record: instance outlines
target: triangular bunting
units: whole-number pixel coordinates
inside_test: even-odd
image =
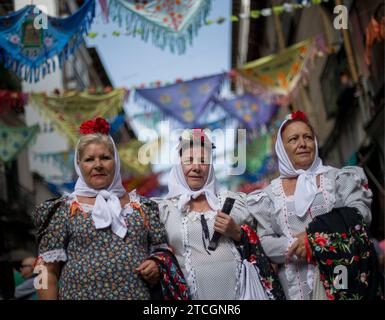
[[[240,76],[252,81],[256,84],[263,87],[272,93],[286,95],[291,92],[298,82],[301,76],[301,72],[307,60],[311,55],[312,47],[314,40],[312,39],[308,39],[286,49],[280,53],[267,56],[244,65],[238,70]]]
[[[227,100],[223,100],[218,102],[221,107],[232,116],[237,119],[248,128],[252,130],[259,128],[263,124],[269,123],[272,117],[276,113],[278,106],[267,101],[262,98],[256,97],[249,94],[244,95],[233,99]]]
[[[51,161],[53,162],[55,167],[56,167],[60,170],[62,179],[67,181],[70,177],[71,181],[75,172],[74,165],[74,151],[69,152],[47,153],[34,153],[33,157],[34,159],[47,164]],[[52,182],[51,177],[47,176],[42,173],[46,181]]]
[[[184,125],[188,127],[193,127],[198,125],[200,117],[207,106],[218,96],[225,78],[224,74],[217,75],[201,78],[158,88],[146,89],[137,89],[135,97],[137,102],[145,107],[148,106],[155,106],[171,117],[175,118]]]
[[[144,143],[136,139],[132,139],[132,140],[126,143],[122,143],[118,145],[118,151],[122,164],[122,168],[126,170],[131,176],[145,175],[151,173],[151,163],[145,164],[140,161],[139,156],[139,149],[146,144]],[[157,140],[152,142],[147,143],[147,152],[151,155],[158,151],[158,145],[159,141]],[[146,160],[151,160],[146,153]]]
[[[49,189],[54,195],[59,196],[63,195],[65,193],[72,193],[75,187],[76,181],[74,181],[72,182],[64,183],[60,184],[56,184],[51,182],[47,182],[47,185]]]
[[[39,130],[39,126],[35,125],[30,127],[13,127],[1,125],[0,130],[0,160],[4,162],[9,162],[15,159],[15,158],[26,146],[35,136]]]
[[[79,137],[79,129],[80,125],[83,121],[91,119],[95,117],[115,117],[122,109],[127,93],[125,89],[116,89],[106,94],[91,94],[87,92],[78,92],[70,91],[59,95],[42,93],[30,93],[30,100],[31,104],[37,107],[39,112],[51,120],[59,131],[67,136],[72,144],[76,143]]]
[[[29,5],[17,11],[5,16],[0,16],[0,63],[3,63],[5,67],[14,71],[18,76],[26,81],[35,82],[42,78],[48,73],[55,70],[55,62],[54,58],[57,56],[59,60],[59,67],[62,67],[63,63],[69,56],[73,54],[80,44],[84,42],[83,35],[87,33],[95,14],[95,0],[87,0],[79,10],[69,17],[63,18],[56,18],[48,16],[37,7],[33,5]]]
[[[270,134],[263,134],[258,137],[250,142],[247,147],[247,166],[246,170],[250,173],[255,174],[262,168],[267,157],[271,155],[272,149],[272,139]]]
[[[120,128],[125,122],[125,115],[123,112],[122,114],[118,114],[111,122],[110,120],[110,133],[111,135],[117,132]]]
[[[109,15],[113,21],[117,21],[121,24],[125,19],[127,29],[133,36],[140,35],[143,40],[148,41],[150,37],[155,45],[161,48],[169,47],[172,52],[176,51],[180,54],[185,52],[187,44],[191,44],[193,37],[197,35],[198,30],[205,22],[211,7],[211,0],[178,0],[174,1],[166,0],[157,0],[140,2],[127,0],[110,0]],[[100,1],[103,9],[104,1]]]

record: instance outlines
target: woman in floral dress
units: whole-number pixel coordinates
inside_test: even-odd
[[[48,269],[48,288],[38,290],[39,299],[150,299],[150,287],[159,282],[159,270],[156,262],[148,258],[153,249],[166,246],[165,231],[158,218],[158,208],[155,202],[139,196],[133,192],[127,193],[122,185],[120,173],[120,161],[114,142],[108,134],[109,126],[104,119],[99,118],[82,123],[81,135],[75,151],[75,167],[79,177],[73,193],[58,199],[46,201],[35,209],[33,216],[38,229],[39,251],[39,263]]]

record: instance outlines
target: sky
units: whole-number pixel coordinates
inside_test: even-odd
[[[214,20],[220,17],[225,17],[226,21],[221,24],[212,24],[208,26],[203,26],[199,29],[198,34],[193,40],[192,46],[187,47],[186,52],[181,55],[171,52],[167,47],[163,50],[153,45],[151,41],[145,42],[139,38],[122,35],[117,37],[111,34],[115,31],[125,32],[124,27],[110,21],[107,25],[102,19],[99,8],[97,8],[97,16],[90,31],[98,34],[96,38],[87,38],[87,45],[96,47],[107,71],[115,87],[125,87],[130,89],[143,83],[147,85],[154,81],[173,82],[177,79],[188,80],[193,78],[216,74],[229,70],[231,65],[231,24],[230,20],[231,12],[231,0],[213,0],[211,10],[207,19]],[[130,120],[130,124],[141,141],[149,141],[145,128],[142,124],[134,120]],[[135,104],[131,95],[130,100],[124,107],[129,119],[132,115],[143,112],[143,109]],[[156,171],[165,169],[164,164],[153,168]],[[158,133],[165,122],[161,122],[157,129]],[[161,154],[163,155],[171,149],[165,150],[164,145]],[[218,167],[218,173],[222,172],[223,167]]]
[[[105,24],[98,13],[91,31],[99,34],[93,39],[87,40],[89,46],[96,46],[115,87],[125,86],[129,88],[135,85],[157,81],[168,82],[173,82],[178,78],[185,80],[221,72],[230,69],[231,60],[231,23],[228,19],[231,15],[231,0],[212,0],[212,9],[207,19],[215,19],[219,17],[227,17],[226,21],[221,24],[214,24],[200,28],[197,36],[193,41],[193,45],[187,48],[186,53],[182,55],[171,53],[169,49],[162,50],[152,45],[151,40],[147,43],[140,39],[124,35],[117,37],[112,35],[113,31],[125,31],[124,27],[112,22]],[[102,33],[108,35],[103,38]]]

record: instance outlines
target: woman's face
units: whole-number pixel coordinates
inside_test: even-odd
[[[104,143],[90,143],[84,148],[83,152],[79,161],[79,166],[86,184],[91,188],[99,190],[102,189],[107,189],[111,184],[113,180],[115,171],[115,163],[113,155],[109,150],[108,146]]]
[[[204,149],[204,147],[197,146],[183,149],[181,157],[181,164],[184,175],[187,183],[191,190],[200,190],[204,185],[208,177],[209,170],[210,166],[210,156],[208,151]]]
[[[293,166],[296,170],[301,169],[305,170],[309,168],[312,164],[314,160],[315,152],[315,142],[313,133],[309,126],[303,122],[299,121],[290,124],[286,127],[282,134],[282,138],[285,149],[288,156]]]

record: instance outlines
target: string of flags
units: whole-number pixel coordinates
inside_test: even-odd
[[[249,15],[242,14],[236,15],[232,15],[228,17],[219,16],[219,17],[211,19],[206,19],[202,22],[202,26],[220,25],[225,23],[227,21],[234,23],[236,23],[245,18],[256,19],[272,16],[274,14],[280,15],[286,13],[292,13],[298,10],[311,7],[311,6],[318,5],[329,2],[329,0],[306,0],[304,1],[298,1],[298,3],[286,3],[279,5],[264,8],[257,10],[251,10]],[[141,36],[144,34],[144,30],[138,27],[137,29],[114,30],[109,34],[105,33],[89,32],[87,36],[92,39],[100,36],[104,38],[108,36],[118,37],[125,36],[134,36],[136,35]],[[102,9],[106,16],[105,22],[109,22],[108,15],[108,7],[101,4]]]
[[[188,127],[200,126],[202,116],[210,107],[219,106],[229,115],[239,121],[240,126],[253,130],[270,122],[281,103],[271,97],[288,97],[306,72],[320,46],[319,39],[310,39],[286,49],[281,53],[250,62],[238,69],[216,75],[184,81],[177,79],[175,83],[163,83],[159,81],[150,84],[150,88],[142,85],[135,90],[134,100],[148,111],[143,114],[153,116],[148,110],[157,110],[159,118],[161,114],[171,117]],[[31,21],[44,14],[34,6],[28,6],[10,15],[0,18],[0,62],[26,81],[36,82],[55,69],[55,57],[58,57],[58,67],[62,67],[64,61],[69,58],[83,41],[87,32],[90,39],[99,35],[88,31],[95,15],[95,0],[86,0],[83,6],[74,14],[64,19],[45,16],[49,27],[36,31],[31,26]],[[240,15],[227,18],[207,19],[211,4],[210,0],[147,1],[143,4],[127,0],[111,0],[108,6],[106,0],[99,0],[107,21],[117,21],[126,27],[125,32],[113,31],[112,36],[137,36],[146,41],[151,41],[161,49],[169,48],[173,52],[184,53],[202,26],[221,24],[228,20],[233,23],[245,18],[257,19],[300,9],[329,1],[325,0],[314,0],[302,1],[296,4],[288,3],[278,6],[251,11],[249,16]],[[27,94],[0,90],[0,114],[12,110],[20,110],[28,103],[37,108],[40,114],[50,122],[50,130],[54,129],[63,133],[73,145],[78,139],[77,128],[83,120],[97,116],[107,117],[111,123],[111,133],[115,132],[124,122],[123,105],[128,95],[128,89],[111,89],[107,91],[88,90],[88,92],[34,93]],[[0,132],[0,161],[11,162],[17,155],[39,132],[39,126],[13,127],[2,126]],[[143,187],[147,180],[146,194],[159,186],[156,175],[151,174],[151,167],[136,163],[140,142],[134,140],[127,144],[118,146],[123,166],[129,172],[145,176],[145,180],[132,177],[126,181],[126,186],[138,185]],[[260,178],[265,174],[277,169],[269,148],[271,135],[260,135],[250,146],[254,156],[249,160],[246,177]],[[229,99],[219,98],[225,82],[234,77],[241,80],[246,90],[246,94]],[[72,167],[73,158],[67,154],[35,154],[35,159],[45,160],[53,158],[61,171]],[[57,191],[73,187],[71,181],[60,185],[50,182],[52,189]],[[223,126],[225,118],[205,123],[213,128]],[[142,115],[136,115],[136,119],[147,119]]]
[[[144,33],[143,29],[138,28],[133,31],[131,31],[126,29],[114,30],[110,33],[90,32],[86,35],[91,39],[93,39],[101,36],[101,37],[105,38],[109,36],[117,37],[126,36],[132,36],[135,34],[140,36]],[[214,19],[206,19],[203,24],[202,26],[208,26],[212,25],[217,24],[219,25],[224,23],[227,19],[224,17],[218,17]]]
[[[48,16],[36,6],[30,5],[10,14],[0,17],[0,62],[7,68],[15,72],[18,77],[29,82],[37,82],[48,74],[56,70],[55,56],[58,58],[58,67],[62,67],[65,60],[67,60],[83,42],[86,34],[91,38],[96,37],[96,33],[88,32],[95,16],[96,0],[86,0],[80,9],[73,14],[65,18],[57,18]],[[154,44],[162,49],[169,47],[172,52],[184,53],[188,44],[191,44],[198,31],[203,25],[220,24],[227,20],[223,17],[207,20],[211,5],[211,0],[180,0],[176,1],[160,0],[139,3],[126,0],[110,0],[109,6],[105,0],[99,0],[100,5],[106,17],[106,21],[117,21],[120,25],[126,24],[126,32],[115,31],[111,34],[115,36],[125,35],[138,36],[148,42],[150,38]],[[329,0],[308,0],[295,3],[288,3],[259,10],[252,10],[249,17],[253,19],[282,13],[320,4]],[[241,15],[239,16],[232,16],[230,20],[234,22],[246,17]],[[43,25],[39,28],[33,27],[36,21]]]
[[[226,117],[209,123],[203,115],[212,107],[218,106],[233,118],[238,120],[240,126],[253,131],[271,122],[280,104],[270,97],[281,96],[290,96],[300,80],[312,66],[319,52],[323,52],[321,39],[313,38],[288,48],[281,53],[262,58],[248,63],[237,70],[185,81],[178,79],[172,84],[163,85],[159,80],[152,83],[153,87],[136,89],[134,93],[134,100],[143,107],[145,113],[132,117],[146,121],[153,117],[158,121],[163,115],[175,119],[187,127],[194,127],[202,125],[201,117],[212,128],[225,126]],[[103,116],[108,118],[112,124],[111,129],[116,130],[125,120],[125,115],[121,111],[130,91],[122,88],[118,89],[107,88],[103,89],[91,88],[87,91],[79,92],[74,91],[66,92],[18,94],[19,102],[24,103],[28,102],[38,110],[40,114],[53,124],[53,128],[64,133],[73,144],[78,140],[77,130],[79,125],[83,120],[97,116]],[[248,167],[244,176],[246,180],[262,179],[266,175],[276,171],[276,164],[272,155],[268,150],[268,137],[259,135],[254,144],[250,143],[250,149],[254,150],[253,154],[249,156]],[[124,170],[130,173],[146,175],[151,173],[151,168],[136,162],[138,150],[141,144],[132,141],[131,144],[119,146]],[[235,77],[241,79],[245,83],[246,94],[228,99],[224,99],[220,94],[226,83]],[[2,161],[10,161],[11,157],[6,160],[5,155],[10,154],[9,147],[12,143],[9,139],[4,144],[4,138],[9,135],[2,133],[3,138],[1,147]],[[60,162],[60,156],[56,155],[51,158]],[[15,96],[11,92],[7,92],[4,97]],[[151,185],[156,185],[156,181],[151,177]],[[0,109],[7,110],[0,101]],[[13,146],[21,146],[20,141]],[[44,159],[43,155],[39,155],[40,159]],[[60,189],[64,186],[55,186]]]
[[[313,5],[318,5],[329,2],[329,0],[300,0],[295,3],[283,3],[283,4],[265,8],[257,10],[251,10],[249,15],[239,14],[241,15],[231,15],[231,22],[237,22],[242,19],[246,18],[257,19],[264,17],[268,17],[274,14],[279,15],[285,13],[291,13],[297,10],[311,7]]]
[[[135,89],[134,98],[136,103],[144,108],[145,112],[141,117],[142,122],[153,118],[159,121],[162,115],[171,118],[188,127],[195,127],[205,125],[208,121],[204,117],[207,110],[217,105],[247,128],[253,130],[268,123],[282,103],[276,97],[289,97],[286,101],[290,101],[290,96],[302,77],[307,73],[312,66],[319,53],[325,50],[319,37],[315,37],[296,44],[278,53],[247,63],[238,69],[228,72],[185,81],[177,79],[174,84],[162,85],[160,81],[154,81],[155,87]],[[72,144],[76,143],[78,137],[77,128],[83,120],[98,116],[108,117],[113,124],[116,120],[118,126],[124,122],[124,115],[117,117],[122,110],[130,91],[123,88],[115,89],[109,88],[101,89],[91,88],[87,91],[79,92],[74,91],[47,93],[33,93],[19,96],[29,100],[32,106],[36,107],[40,114],[45,118],[60,132],[67,136]],[[219,97],[224,86],[230,79],[235,77],[242,81],[247,94],[230,99],[224,99]],[[11,92],[2,95],[10,97]],[[3,108],[0,102],[0,110]],[[204,119],[205,123],[200,120]]]

